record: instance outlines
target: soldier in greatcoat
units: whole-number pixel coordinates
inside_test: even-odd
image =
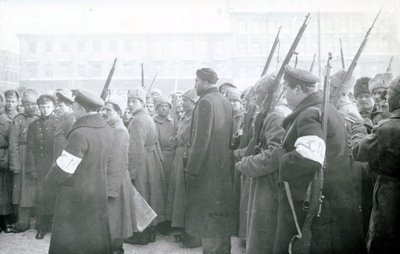
[[[175,151],[170,145],[171,139],[173,139],[175,135],[176,131],[174,120],[170,115],[170,112],[172,108],[172,105],[169,99],[163,96],[160,96],[155,99],[155,105],[156,115],[154,116],[154,120],[157,132],[158,140],[161,149],[162,159],[163,157],[162,164],[163,172],[165,181],[164,182],[164,199],[166,206],[168,206],[167,197],[170,179],[172,165],[175,153]],[[170,226],[171,218],[167,216],[167,221],[163,222],[158,228],[159,232],[163,234],[168,234],[170,230]]]
[[[4,108],[5,108],[3,96],[0,93],[0,232],[4,230],[7,233],[13,232],[14,227],[11,225],[14,223],[12,201],[12,173],[9,168],[9,139],[10,129],[12,124],[12,120],[4,113]]]
[[[168,191],[167,206],[167,215],[171,220],[171,226],[182,231],[180,236],[183,247],[187,247],[192,248],[201,246],[201,240],[184,231],[185,224],[184,220],[185,208],[185,188],[184,169],[187,158],[188,148],[190,145],[190,140],[192,117],[193,111],[197,101],[198,97],[194,88],[192,88],[183,93],[182,100],[182,106],[185,113],[179,124],[175,138],[172,140],[171,145],[176,149],[171,171],[170,183]]]
[[[36,180],[31,174],[26,171],[27,166],[26,162],[27,152],[27,132],[29,124],[39,118],[39,114],[36,102],[39,95],[35,89],[28,88],[23,93],[21,101],[24,108],[24,113],[20,113],[15,117],[10,131],[9,150],[9,163],[10,171],[13,172],[13,189],[12,193],[13,197],[13,205],[16,206],[17,215],[16,232],[22,232],[30,228],[30,218],[33,213],[33,209],[35,205],[36,191]]]
[[[293,109],[292,113],[283,120],[283,126],[286,131],[282,148],[276,149],[272,152],[272,160],[279,166],[279,176],[281,181],[288,181],[289,189],[280,189],[277,231],[274,249],[274,253],[287,253],[290,240],[293,236],[298,234],[293,213],[289,204],[293,201],[294,210],[300,229],[304,223],[307,210],[305,204],[309,198],[307,190],[310,182],[313,178],[316,171],[320,169],[326,157],[326,168],[324,169],[323,198],[320,217],[315,217],[310,227],[312,236],[311,243],[311,253],[362,253],[362,238],[357,204],[352,183],[348,142],[344,121],[340,114],[333,106],[329,105],[328,112],[327,140],[323,140],[323,133],[321,121],[322,94],[314,91],[319,78],[307,71],[286,66],[284,77],[286,90],[285,95],[289,107]]]
[[[128,158],[129,136],[128,131],[124,125],[121,117],[122,111],[126,106],[126,100],[123,96],[111,95],[108,99],[102,111],[102,115],[104,119],[113,132],[113,137],[111,153],[108,164],[107,175],[108,208],[113,252],[115,254],[124,253],[123,246],[123,239],[132,236],[134,232],[143,231],[151,222],[157,216],[152,209],[140,195],[131,183],[128,168]]]
[[[156,213],[158,217],[152,222],[152,226],[154,226],[165,221],[164,176],[161,162],[162,158],[160,146],[158,142],[157,131],[154,121],[145,110],[146,96],[146,92],[141,88],[128,90],[128,107],[132,116],[128,128],[130,137],[129,144],[128,165],[131,181],[138,191],[146,200]],[[136,234],[129,242],[136,244],[146,244],[155,241],[155,229],[151,226],[149,230],[140,234]]]
[[[371,170],[374,170],[378,175],[375,183],[373,195],[373,205],[367,238],[367,247],[368,253],[394,253],[398,251],[400,247],[400,217],[399,213],[400,207],[400,173],[398,167],[400,159],[400,75],[391,82],[388,91],[388,109],[392,114],[388,119],[381,121],[373,131],[355,144],[353,152],[357,160],[368,162]]]
[[[101,98],[91,92],[82,90],[76,90],[74,109],[77,119],[68,135],[68,144],[51,169],[46,177],[46,187],[51,188],[57,188],[57,198],[49,250],[49,254],[68,254],[85,253],[112,254],[107,202],[107,166],[111,152],[112,138],[112,132],[98,111],[104,104]]]
[[[375,75],[376,76],[369,81],[368,85],[375,102],[373,110],[371,114],[371,117],[374,125],[376,125],[382,120],[387,119],[390,115],[388,110],[387,93],[387,89],[393,77],[391,72],[384,73],[379,73]]]
[[[281,124],[283,119],[291,112],[281,101],[268,115],[264,120],[260,135],[262,138],[260,145],[261,151],[257,154],[244,157],[236,164],[236,169],[246,176],[250,181],[247,212],[246,253],[272,253],[273,251],[275,237],[278,205],[278,187],[277,183],[278,175],[278,168],[271,162],[271,154],[274,149],[278,148],[283,138],[285,132]],[[264,99],[270,91],[270,87],[274,81],[274,75],[261,78],[256,89],[257,106],[261,107]],[[280,91],[276,91],[276,98],[280,93]]]
[[[36,239],[43,239],[45,234],[50,231],[55,202],[55,194],[54,190],[46,189],[44,185],[44,180],[52,165],[53,159],[53,154],[54,136],[59,123],[58,117],[54,114],[55,99],[52,95],[44,94],[37,99],[38,106],[41,113],[41,117],[29,124],[27,136],[27,149],[26,172],[30,173],[36,180],[37,188],[36,205],[35,203],[36,222],[37,232]]]
[[[218,79],[217,75],[211,68],[203,68],[196,71],[195,91],[200,96],[193,113],[191,140],[185,172],[186,183],[185,230],[192,235],[202,238],[202,246],[204,253],[230,253],[230,236],[236,232],[236,214],[232,189],[233,175],[231,169],[230,144],[232,137],[233,122],[232,117],[232,108],[229,102],[219,91],[215,84]]]

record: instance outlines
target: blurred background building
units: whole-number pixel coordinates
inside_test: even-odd
[[[166,93],[175,90],[184,90],[193,86],[196,69],[208,66],[214,68],[220,77],[219,83],[226,81],[233,82],[241,88],[251,85],[259,78],[279,27],[281,25],[280,42],[268,72],[277,71],[307,13],[311,12],[311,20],[297,49],[298,55],[297,67],[309,70],[315,53],[317,54],[313,72],[318,75],[323,69],[329,51],[333,53],[333,72],[341,68],[339,39],[342,38],[346,69],[350,64],[381,4],[371,0],[335,1],[298,0],[262,1],[188,1],[178,0],[165,2],[152,0],[146,1],[116,1],[116,5],[111,5],[105,1],[73,1],[63,5],[48,1],[42,0],[42,5],[32,5],[44,15],[50,13],[47,21],[55,21],[22,26],[17,31],[19,43],[19,74],[17,61],[11,61],[9,71],[17,71],[17,75],[9,74],[10,82],[19,82],[23,86],[33,86],[43,91],[61,87],[68,88],[85,87],[96,92],[100,92],[110,69],[114,58],[118,56],[118,64],[110,87],[122,93],[131,87],[141,84],[141,63],[144,64],[145,85],[149,86],[153,77],[158,74],[154,86]],[[377,73],[384,72],[393,56],[392,70],[397,76],[400,65],[399,23],[396,14],[397,2],[389,1],[370,35],[366,47],[354,72],[355,77],[373,76]],[[34,18],[29,11],[22,9],[21,18],[26,19]],[[75,17],[73,3],[80,8],[79,16]],[[318,41],[320,37],[321,43],[321,55],[319,63],[318,50]],[[57,11],[61,9],[68,14],[63,19]],[[318,19],[320,23],[321,37],[318,32]],[[4,76],[0,71],[0,83]],[[4,6],[13,9],[19,6]],[[290,64],[294,65],[294,56]],[[1,59],[0,68],[4,68]]]

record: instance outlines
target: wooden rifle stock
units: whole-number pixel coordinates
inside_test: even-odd
[[[276,36],[272,47],[271,49],[268,57],[262,72],[261,75],[261,77],[265,75],[266,74],[273,57],[274,53],[279,42],[279,36],[281,28],[281,25],[279,28]]]
[[[320,169],[315,173],[313,178],[309,186],[310,192],[310,196],[309,203],[303,208],[306,208],[307,212],[303,225],[301,227],[301,232],[291,238],[288,250],[290,254],[294,253],[297,254],[309,254],[311,246],[312,238],[312,224],[315,217],[319,217],[321,212],[321,207],[323,200],[322,189],[323,191],[324,174],[324,170],[326,166],[326,155],[324,162]],[[325,79],[324,84],[324,92],[322,108],[322,122],[323,138],[326,144],[327,131],[328,113],[329,104],[330,84],[330,74],[332,54],[329,53],[326,69]]]
[[[274,97],[279,87],[281,79],[284,73],[285,67],[290,61],[297,47],[308,24],[310,19],[310,15],[309,12],[306,16],[304,21],[297,34],[278,72],[272,85],[270,86],[269,91],[265,97],[262,103],[262,108],[257,116],[255,121],[254,134],[248,145],[246,152],[246,156],[253,155],[257,153],[260,134],[262,127],[263,122],[265,118],[274,106]]]
[[[341,83],[342,84],[339,89],[336,89],[332,97],[332,101],[331,101],[334,106],[337,106],[338,101],[340,97],[343,93],[345,88],[344,84],[350,80],[361,54],[364,49],[368,39],[368,37],[378,18],[382,10],[384,5],[383,4],[373,21],[373,22],[369,29],[367,31],[365,36],[348,69]]]
[[[116,64],[117,62],[117,58],[115,58],[113,63],[112,68],[111,68],[106,81],[100,96],[102,100],[103,98],[104,102],[109,94],[109,87],[114,73]]]

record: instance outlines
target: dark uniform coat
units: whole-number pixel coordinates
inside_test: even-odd
[[[359,253],[362,249],[362,240],[359,214],[352,183],[348,142],[344,121],[335,108],[330,105],[328,113],[328,130],[326,144],[327,167],[324,173],[324,187],[323,192],[324,198],[321,217],[315,218],[312,227],[312,234],[311,253]],[[321,111],[322,95],[317,92],[311,94],[300,102],[291,115],[284,119],[283,125],[286,130],[286,140],[283,147],[285,152],[280,159],[280,178],[289,183],[293,200],[300,226],[304,223],[305,213],[302,208],[306,195],[308,186],[314,174],[322,166],[317,161],[316,151],[320,150],[309,145],[295,147],[295,143],[301,140],[298,138],[308,139],[312,137],[322,139],[323,135],[321,121]],[[297,234],[293,218],[285,192],[283,190],[280,194],[278,216],[277,232],[274,252],[279,253],[287,253],[289,242],[292,236]],[[305,154],[304,148],[312,154]],[[302,156],[298,151],[303,152]]]
[[[153,221],[153,225],[156,225],[161,222],[165,221],[164,183],[165,179],[163,173],[161,161],[162,157],[157,137],[157,132],[154,121],[146,111],[140,110],[132,114],[128,129],[130,136],[128,159],[128,166],[131,179],[134,181],[134,185],[138,191],[146,200],[157,214],[157,218]]]
[[[400,110],[395,110],[391,117],[380,122],[379,126],[370,134],[360,141],[354,150],[355,158],[361,161],[368,161],[371,169],[376,170],[378,177],[374,187],[373,200],[373,207],[371,215],[367,240],[367,246],[369,253],[392,253],[397,252],[400,248],[400,173],[399,169],[400,161]]]
[[[229,236],[235,233],[235,223],[236,215],[234,204],[232,187],[233,175],[231,171],[229,146],[232,136],[232,109],[228,100],[219,92],[217,88],[212,86],[203,93],[197,103],[193,115],[191,141],[191,146],[189,150],[188,159],[186,170],[186,185],[185,230],[192,235],[204,238],[211,238]]]
[[[45,190],[44,185],[44,180],[52,165],[53,161],[53,152],[54,136],[60,120],[53,113],[47,117],[41,117],[30,124],[28,128],[27,139],[27,149],[26,172],[30,173],[34,173],[36,177],[37,189],[36,205],[35,206],[37,215],[44,215],[53,213],[55,201],[55,191],[50,189]]]
[[[30,123],[39,118],[39,115],[18,114],[14,119],[10,132],[9,156],[10,160],[9,163],[10,169],[13,173],[13,204],[16,205],[27,208],[35,206],[36,190],[36,179],[34,179],[30,173],[28,174],[26,170],[27,144],[27,131]]]
[[[291,111],[284,106],[277,106],[264,120],[263,126],[261,131],[263,139],[261,143],[262,147],[262,152],[253,156],[243,157],[237,168],[248,178],[250,183],[249,190],[246,242],[246,253],[258,253],[263,254],[268,253],[272,253],[275,239],[278,204],[277,166],[272,164],[271,157],[271,153],[273,149],[278,148],[285,133],[285,131],[281,125],[282,121]]]
[[[71,131],[68,136],[68,144],[65,151],[74,156],[82,159],[73,174],[68,173],[63,170],[56,164],[49,173],[46,179],[46,186],[58,185],[58,192],[54,215],[52,234],[50,242],[49,254],[107,254],[112,253],[107,205],[107,166],[111,150],[112,140],[112,132],[103,119],[99,114],[94,114],[80,117],[74,124]]]
[[[13,175],[9,168],[9,139],[10,129],[12,122],[4,113],[0,115],[0,215],[7,215],[12,213],[12,175]]]

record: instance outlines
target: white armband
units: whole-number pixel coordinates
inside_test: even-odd
[[[308,135],[310,136],[305,136],[299,137],[296,141],[294,145],[298,153],[305,158],[306,158],[319,163],[322,166],[324,162],[325,157],[326,147],[325,143],[323,139],[315,135]]]
[[[64,171],[67,173],[72,174],[73,174],[82,160],[82,159],[71,154],[63,150],[63,151],[60,157],[56,160],[56,164]]]

